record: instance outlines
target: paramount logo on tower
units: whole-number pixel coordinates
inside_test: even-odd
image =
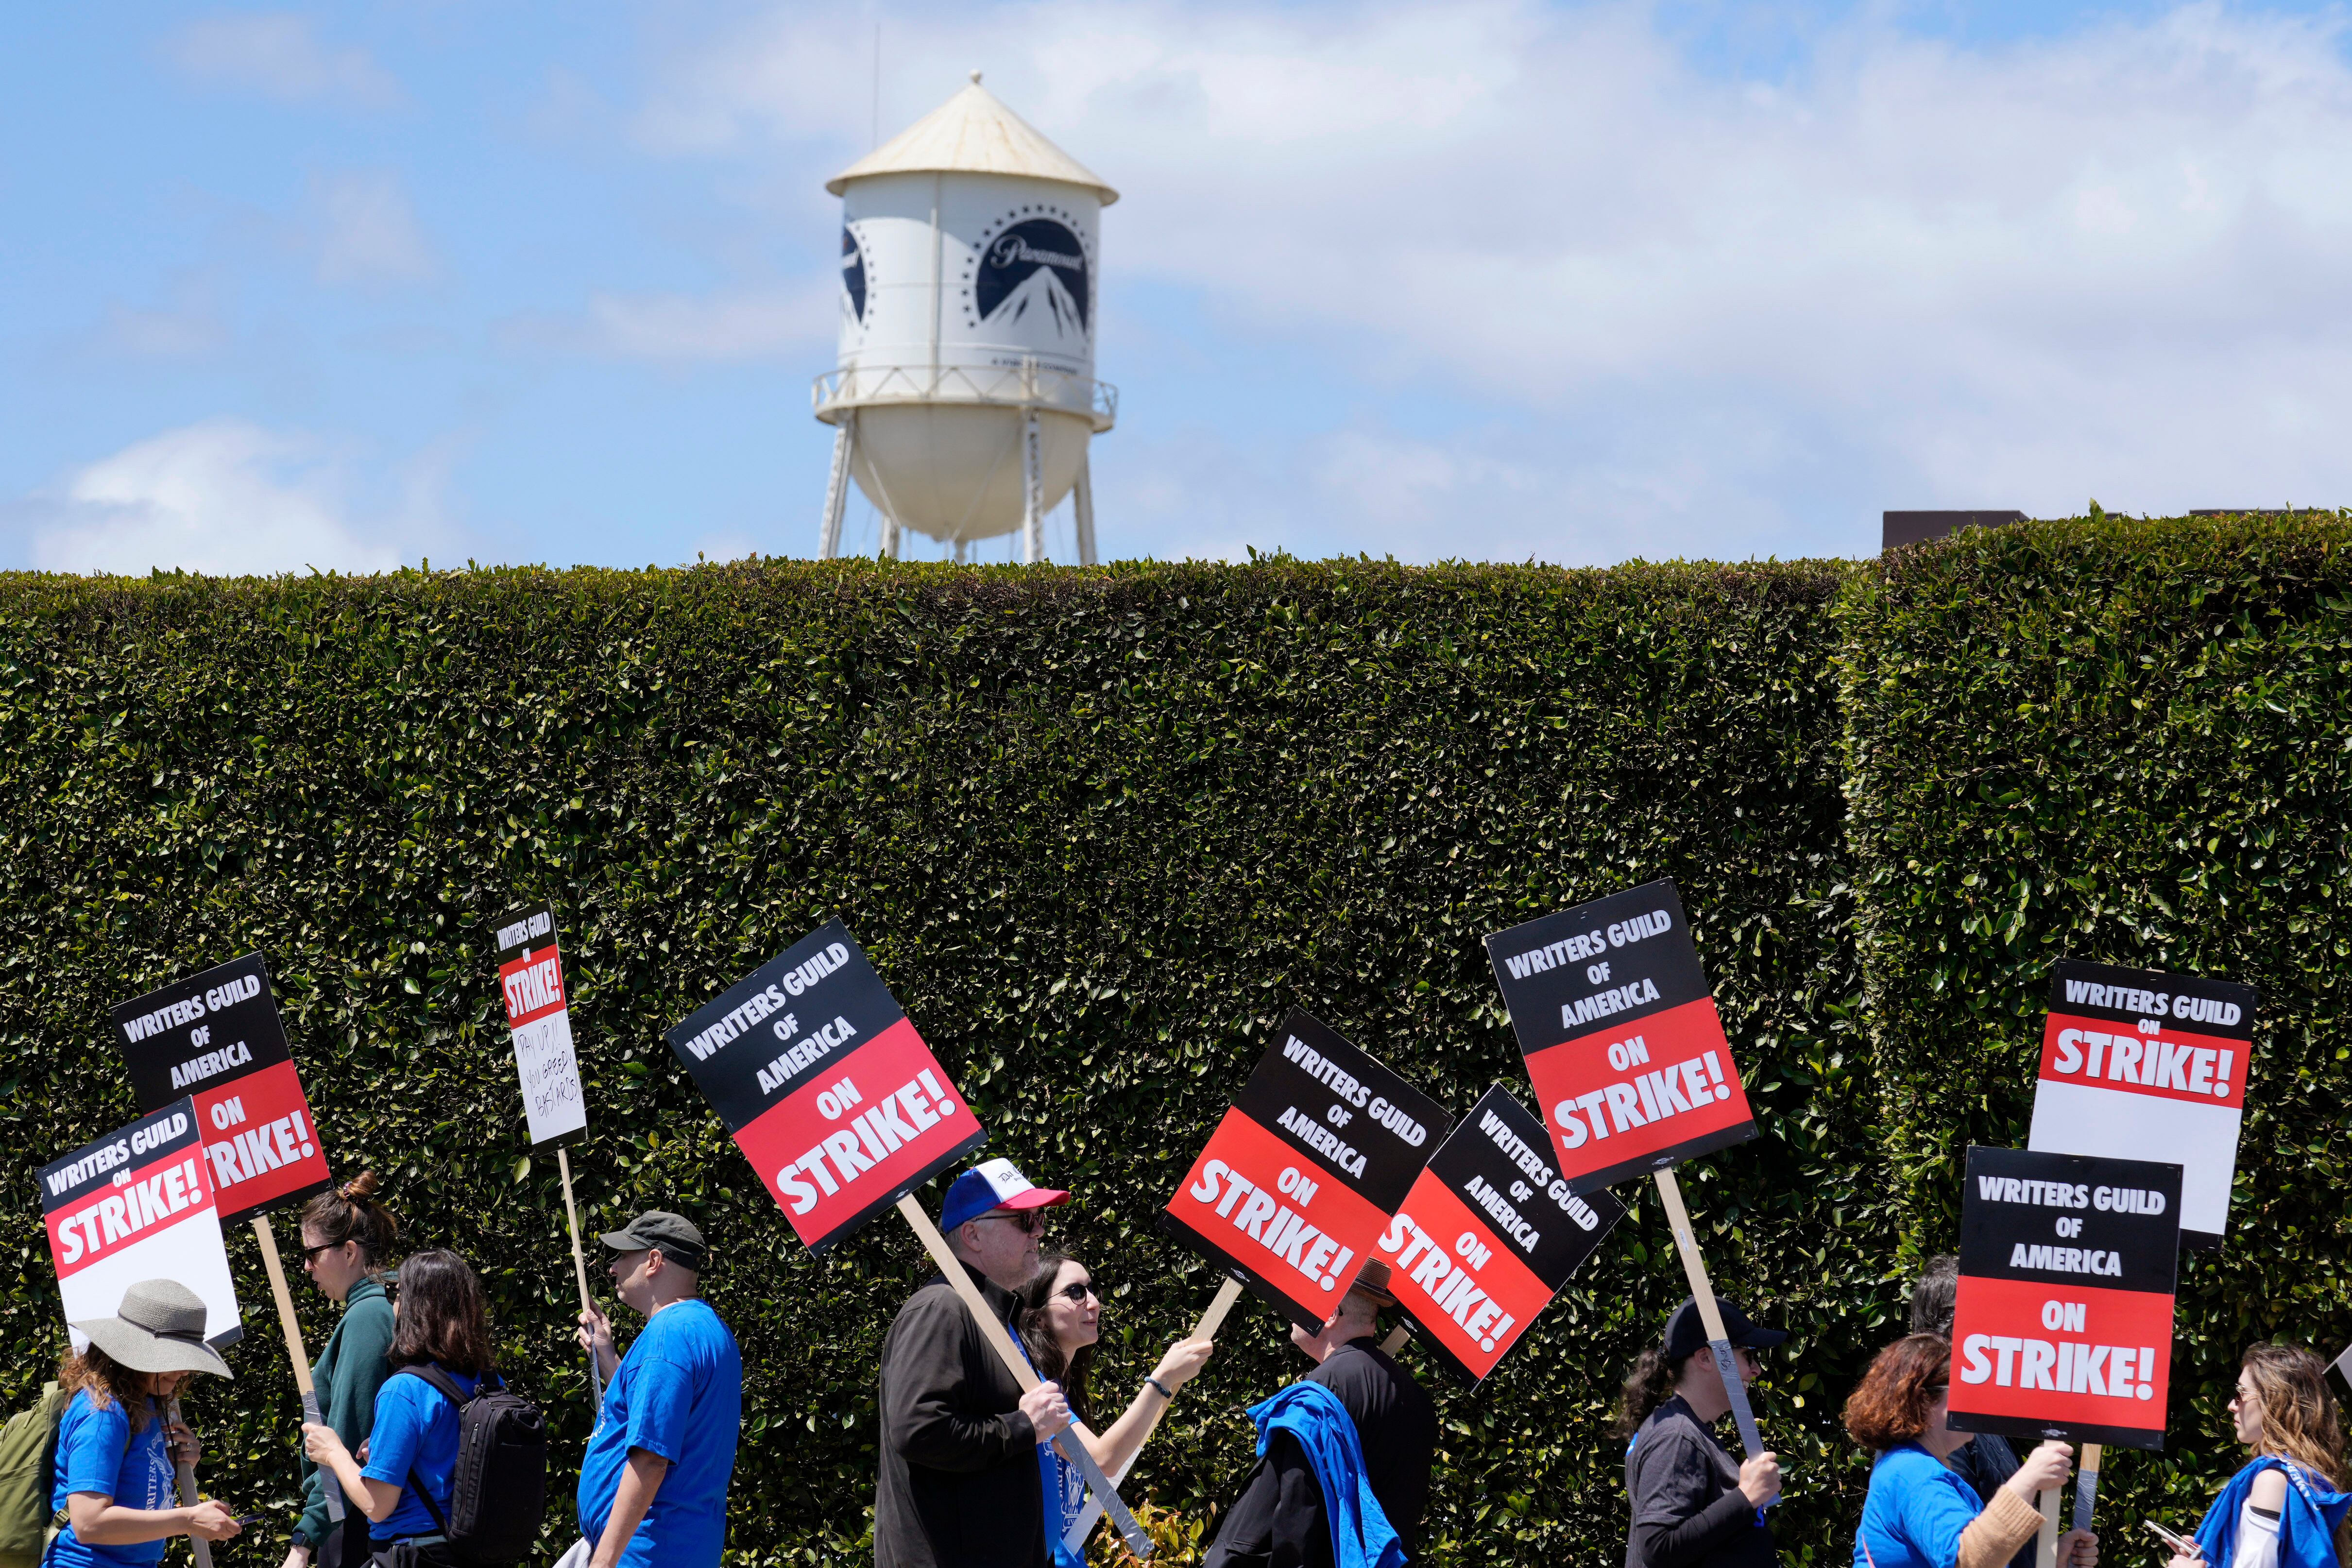
[[[1026,314],[1038,295],[1024,287],[1043,272],[1043,306],[1059,322],[1066,316],[1075,330],[1082,334],[1087,327],[1092,301],[1087,261],[1081,240],[1070,226],[1051,217],[1032,217],[1014,223],[986,242],[981,265],[971,283],[973,306],[983,321],[1009,308],[1011,321]]]

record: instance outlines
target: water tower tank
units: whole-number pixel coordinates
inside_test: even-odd
[[[901,528],[950,543],[963,560],[972,542],[1022,531],[1024,561],[1044,559],[1043,516],[1074,493],[1080,562],[1095,560],[1087,447],[1115,422],[1115,390],[1094,380],[1099,213],[1118,194],[987,92],[975,71],[970,83],[936,110],[826,184],[843,201],[841,321],[837,368],[815,383],[815,416],[837,428],[819,553],[837,554],[847,485],[852,479],[882,515],[884,553],[897,556]]]

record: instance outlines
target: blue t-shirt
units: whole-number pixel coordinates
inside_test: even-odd
[[[127,1413],[118,1402],[97,1408],[87,1389],[76,1393],[60,1418],[53,1472],[52,1509],[67,1508],[69,1496],[77,1492],[104,1494],[117,1506],[142,1510],[176,1508],[173,1468],[164,1439],[163,1413],[149,1400],[150,1418],[140,1431],[132,1433]],[[161,1561],[168,1542],[163,1539],[141,1543],[89,1546],[80,1542],[69,1527],[61,1531],[44,1563],[51,1568],[90,1568],[94,1564],[145,1567]]]
[[[380,1542],[441,1533],[415,1490],[419,1480],[446,1519],[457,1455],[460,1418],[457,1406],[420,1377],[394,1373],[378,1391],[362,1477],[372,1482],[387,1482],[404,1489],[399,1502],[385,1520],[370,1523],[370,1537]],[[470,1399],[481,1380],[444,1369],[461,1391]]]
[[[642,1447],[669,1463],[650,1508],[618,1561],[625,1568],[717,1568],[726,1530],[726,1500],[740,1423],[742,1368],[735,1339],[713,1310],[697,1298],[657,1310],[628,1349],[604,1394],[604,1402],[583,1458],[577,1500],[578,1528],[592,1545],[599,1542],[613,1508],[630,1449]]]
[[[1854,1568],[1952,1568],[1958,1559],[1960,1534],[1982,1512],[1982,1503],[1969,1484],[1914,1442],[1881,1451],[1873,1467],[1853,1559]]]

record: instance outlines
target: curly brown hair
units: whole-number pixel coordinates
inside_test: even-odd
[[[1662,1345],[1644,1348],[1622,1384],[1618,1415],[1610,1431],[1620,1440],[1628,1440],[1640,1431],[1649,1415],[1674,1393],[1682,1373],[1696,1355],[1708,1353],[1703,1350],[1678,1360],[1668,1360]]]
[[[2344,1436],[2336,1405],[2326,1382],[2326,1363],[2305,1348],[2261,1342],[2247,1348],[2241,1363],[2260,1401],[2260,1435],[2256,1451],[2296,1461],[2323,1477],[2332,1488],[2342,1489],[2347,1479]]]
[[[119,1405],[125,1412],[133,1433],[142,1430],[152,1417],[144,1374],[114,1360],[94,1342],[79,1354],[68,1354],[61,1360],[58,1371],[58,1389],[68,1399],[78,1392],[88,1392],[91,1407],[101,1410]]]
[[[1849,1436],[1865,1450],[1881,1451],[1917,1439],[1925,1433],[1935,1390],[1948,1381],[1950,1352],[1948,1341],[1939,1334],[1914,1333],[1882,1349],[1845,1404],[1842,1416]]]

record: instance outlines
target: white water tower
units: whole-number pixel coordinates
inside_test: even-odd
[[[837,429],[819,554],[836,556],[851,478],[881,514],[883,554],[897,558],[904,528],[951,544],[958,560],[968,559],[971,542],[1022,531],[1024,562],[1043,561],[1045,514],[1072,494],[1081,563],[1097,559],[1087,455],[1091,437],[1114,425],[1116,390],[1093,379],[1099,213],[1118,194],[984,90],[974,70],[971,83],[936,110],[826,184],[844,202],[839,365],[814,384],[814,416]]]

